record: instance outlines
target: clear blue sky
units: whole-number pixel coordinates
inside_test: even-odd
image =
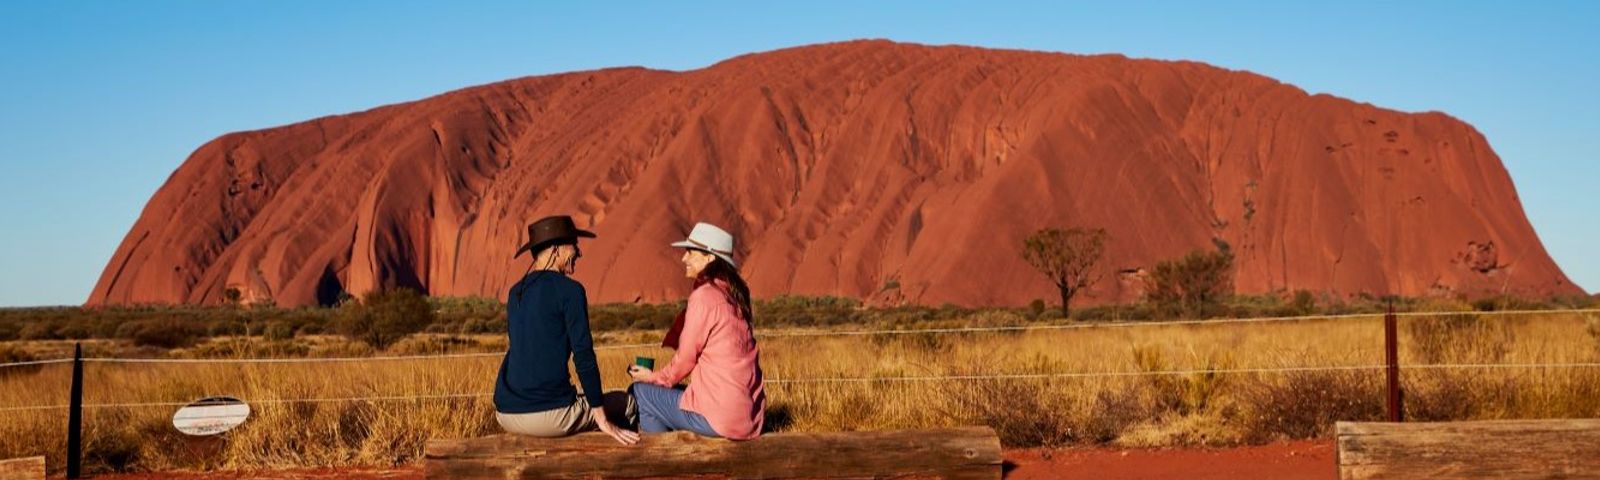
[[[1581,287],[1600,290],[1600,256],[1590,252],[1600,235],[1595,192],[1600,189],[1600,2],[1165,2],[1107,5],[1058,2],[738,2],[619,2],[626,6],[534,6],[524,2],[338,1],[6,1],[0,8],[0,306],[80,304],[147,199],[196,146],[226,132],[262,128],[429,96],[458,88],[522,76],[626,65],[682,70],[698,68],[738,54],[806,44],[862,38],[1192,60],[1260,73],[1304,88],[1405,111],[1443,110],[1480,128],[1508,166],[1534,227],[1559,264]]]

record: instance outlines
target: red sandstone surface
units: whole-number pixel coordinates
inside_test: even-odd
[[[1050,226],[1104,227],[1110,232],[1105,280],[1081,298],[1090,303],[1137,298],[1140,273],[1159,261],[1224,240],[1236,254],[1240,292],[1309,290],[1334,294],[1581,293],[1550,259],[1526,218],[1508,174],[1484,137],[1469,125],[1442,113],[1405,113],[1302,90],[1260,75],[1194,63],[858,40],[751,54],[685,72],[622,68],[522,78],[455,91],[422,100],[217,138],[196,150],[155,194],[106,267],[87,303],[221,303],[228,288],[282,305],[329,303],[341,293],[408,285],[435,295],[501,297],[529,263],[511,259],[530,221],[549,214],[568,213],[600,235],[585,246],[579,273],[593,302],[679,299],[686,289],[676,253],[666,246],[699,220],[716,223],[738,234],[747,277],[756,296],[834,295],[923,304],[1012,305],[1056,297],[1049,283],[1026,266],[1017,250],[1026,234]]]

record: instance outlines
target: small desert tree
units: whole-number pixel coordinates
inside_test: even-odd
[[[1095,284],[1101,276],[1095,267],[1102,258],[1107,235],[1104,229],[1072,228],[1068,229],[1048,228],[1033,233],[1024,240],[1022,256],[1029,264],[1049,278],[1058,289],[1061,299],[1063,316],[1070,318],[1070,301],[1078,292]]]
[[[242,293],[240,289],[235,287],[228,287],[223,290],[223,298],[227,305],[232,306],[238,306],[242,299]]]
[[[364,342],[380,350],[407,336],[421,331],[434,321],[435,315],[432,307],[420,293],[408,288],[400,288],[395,290],[371,292],[363,296],[360,302],[349,302],[341,306],[335,326],[337,332],[351,339]]]
[[[1158,263],[1147,279],[1146,298],[1168,312],[1177,312],[1189,317],[1200,317],[1213,310],[1229,295],[1234,291],[1232,272],[1233,255],[1227,248],[1221,248],[1216,251],[1194,250],[1183,257]]]

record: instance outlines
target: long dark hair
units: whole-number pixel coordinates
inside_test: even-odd
[[[753,315],[748,285],[744,281],[735,267],[719,257],[713,256],[713,260],[698,273],[694,281],[694,288],[718,280],[725,284],[727,288],[722,288],[722,285],[717,285],[727,298],[739,311],[740,317],[749,322],[753,323]]]
[[[740,317],[753,326],[753,316],[748,286],[739,274],[736,268],[720,258],[713,255],[713,260],[696,275],[692,287],[697,290],[700,286],[720,280],[726,287],[712,283],[736,308]],[[662,347],[676,349],[680,346],[680,338],[686,322],[687,308],[679,312],[662,341]]]

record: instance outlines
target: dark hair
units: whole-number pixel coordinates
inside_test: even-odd
[[[694,283],[695,288],[718,279],[725,283],[728,288],[719,288],[733,305],[737,308],[741,317],[748,322],[753,322],[753,316],[749,288],[735,267],[719,257],[713,255],[713,260],[702,269],[696,276]]]

